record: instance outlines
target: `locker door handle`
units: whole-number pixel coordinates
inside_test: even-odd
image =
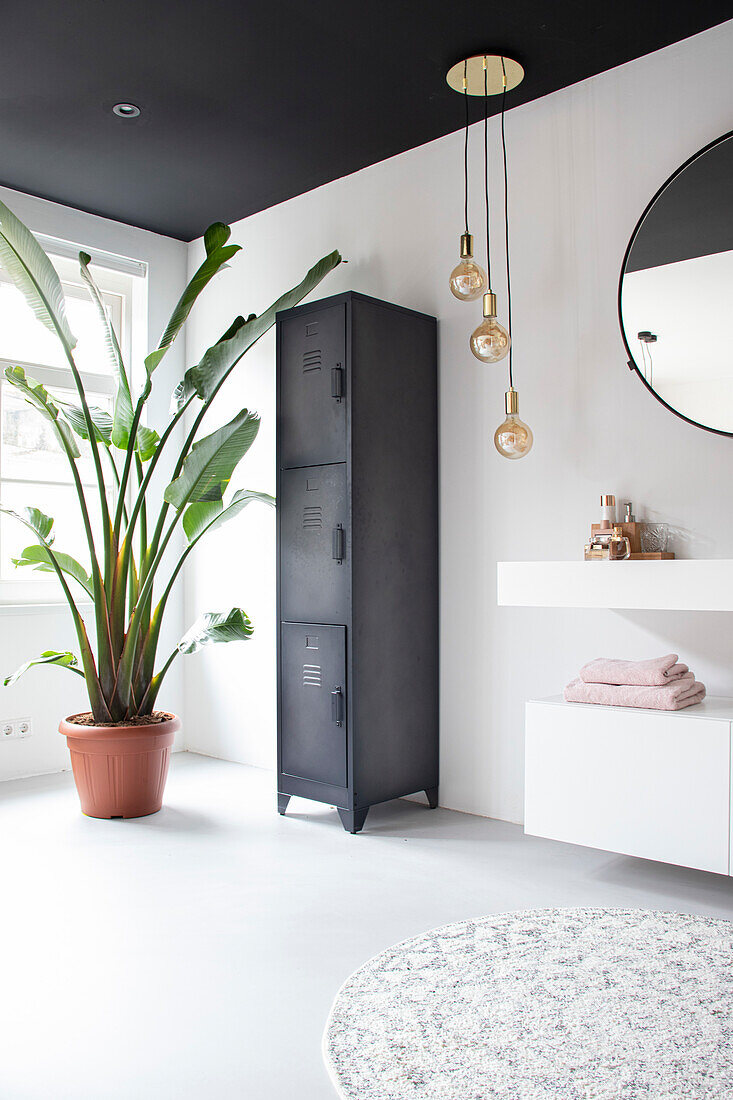
[[[332,558],[341,564],[345,556],[345,531],[340,523],[332,530]]]
[[[344,699],[341,687],[338,687],[331,692],[331,713],[332,721],[338,726],[343,725],[343,707]]]
[[[340,403],[344,395],[344,372],[340,364],[331,369],[331,395],[336,401]]]

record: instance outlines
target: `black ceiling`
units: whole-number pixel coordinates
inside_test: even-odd
[[[214,220],[232,221],[460,128],[463,108],[460,98],[445,85],[445,70],[459,58],[486,50],[508,54],[523,63],[528,75],[510,102],[523,103],[657,49],[733,17],[733,0],[497,0],[492,4],[470,0],[306,0],[205,0],[70,0],[4,0],[0,44],[0,183],[189,241]],[[119,119],[110,110],[119,101],[136,102],[144,111],[138,120]]]

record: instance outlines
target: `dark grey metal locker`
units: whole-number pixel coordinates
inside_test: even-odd
[[[431,317],[351,292],[277,315],[278,621],[278,808],[284,813],[291,795],[300,795],[336,806],[347,831],[360,831],[371,805],[425,789],[430,807],[438,804],[438,459],[436,320]]]
[[[283,468],[288,468],[346,461],[346,415],[344,375],[346,352],[346,306],[341,302],[319,312],[318,316],[300,317],[293,311],[278,324],[279,357],[281,376],[281,403],[278,410],[280,429],[280,458]]]
[[[282,623],[281,628],[282,704],[283,719],[282,766],[287,775],[344,787],[347,781],[345,713],[346,697],[345,627],[320,624]]]
[[[308,621],[317,610],[319,620],[325,623],[345,624],[348,613],[350,559],[348,527],[348,507],[345,463],[304,467],[282,471],[280,478],[279,504],[281,511],[281,529],[279,563],[281,583],[280,599],[282,618],[293,621]]]

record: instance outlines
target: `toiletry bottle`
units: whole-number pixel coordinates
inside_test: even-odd
[[[585,545],[584,550],[584,560],[588,561],[601,560],[608,560],[609,556],[609,551],[607,545],[605,547],[599,542],[593,540]]]
[[[624,519],[623,523],[635,523],[635,517],[632,511],[632,502],[627,500],[624,504],[625,512]]]
[[[631,552],[630,540],[623,533],[623,528],[617,525],[613,527],[613,533],[608,545],[609,556],[609,560],[615,561],[629,559]]]
[[[603,494],[600,499],[601,505],[601,516],[602,526],[610,526],[616,522],[616,503],[615,496],[610,494]],[[602,521],[608,521],[607,525]]]

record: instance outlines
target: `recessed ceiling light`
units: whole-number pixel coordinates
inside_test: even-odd
[[[114,105],[112,109],[114,114],[123,118],[135,118],[141,115],[141,110],[137,105],[130,103],[122,102]]]

